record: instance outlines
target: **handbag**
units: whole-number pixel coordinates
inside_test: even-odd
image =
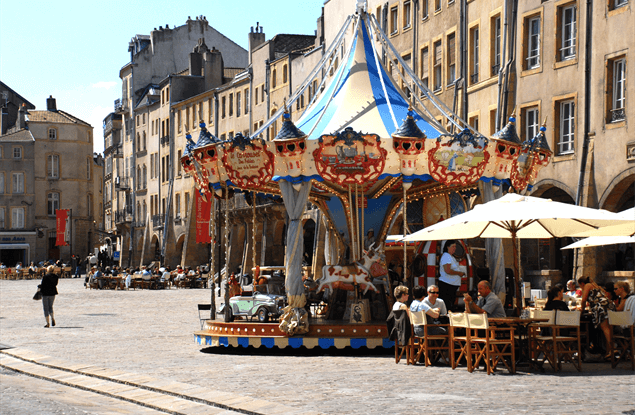
[[[34,300],[38,301],[42,299],[42,294],[39,288],[38,289],[33,297],[33,301]]]

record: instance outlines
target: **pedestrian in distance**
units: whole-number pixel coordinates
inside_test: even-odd
[[[37,287],[41,290],[44,314],[46,322],[45,328],[56,325],[53,308],[55,297],[58,294],[57,287],[59,275],[55,273],[55,266],[51,265],[47,269],[47,271],[42,279],[41,284]],[[50,315],[50,321],[48,320]]]

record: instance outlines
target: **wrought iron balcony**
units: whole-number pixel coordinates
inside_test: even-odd
[[[132,222],[133,216],[133,211],[132,206],[127,206],[123,209],[115,211],[115,223],[119,224]]]
[[[131,182],[130,177],[128,177],[116,176],[114,180],[116,190],[127,191],[125,190],[130,190],[131,186]]]
[[[163,227],[163,219],[164,219],[163,215],[153,215],[151,219],[152,219],[153,228],[156,229],[162,229]]]
[[[611,123],[615,122],[619,122],[625,120],[625,108],[621,108],[617,109],[612,109],[611,112]]]

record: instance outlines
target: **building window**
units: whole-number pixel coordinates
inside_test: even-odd
[[[177,176],[181,176],[182,172],[182,165],[180,161],[182,157],[182,150],[179,149],[177,153],[178,161],[176,164],[177,168]]]
[[[398,31],[398,6],[396,6],[391,8],[390,13],[390,34],[393,35],[397,33]]]
[[[285,63],[285,65],[283,65],[283,84],[286,84],[288,81],[288,67]]]
[[[559,33],[557,35],[560,41],[559,59],[562,61],[572,59],[576,56],[576,37],[577,31],[576,26],[576,6],[574,4],[558,8],[558,18],[559,22],[558,29]]]
[[[147,189],[147,168],[145,164],[144,163],[142,173],[142,177],[143,189]]]
[[[435,12],[440,12],[441,10],[441,0],[434,0],[435,2]]]
[[[21,159],[22,157],[22,147],[13,147],[13,158],[16,159]]]
[[[4,194],[5,192],[5,174],[4,172],[0,172],[0,194]]]
[[[177,113],[177,129],[178,133],[181,133],[182,131],[182,111],[180,108]]]
[[[89,180],[91,179],[91,160],[92,159],[88,158],[86,160],[86,179]]]
[[[614,59],[610,59],[607,63],[607,101],[609,112],[607,115],[607,123],[618,122],[625,120],[626,78],[626,59],[623,55]]]
[[[184,213],[186,217],[189,213],[190,201],[190,196],[189,192],[185,192],[184,200],[185,206],[184,204],[185,209]]]
[[[93,212],[92,205],[93,203],[92,198],[92,194],[87,194],[87,216],[91,217]]]
[[[492,54],[491,60],[492,64],[491,71],[491,75],[494,76],[498,75],[500,69],[501,59],[501,19],[500,14],[492,18],[492,31],[491,40],[492,44],[491,48]]]
[[[228,111],[229,109],[229,116],[232,117],[234,113],[234,97],[233,93],[230,93],[229,96]]]
[[[14,229],[23,229],[25,226],[25,210],[22,206],[18,208],[12,208],[12,219],[11,228]]]
[[[265,90],[264,86],[265,85],[261,86],[261,102],[264,102],[265,100]]]
[[[479,30],[478,26],[470,29],[470,55],[471,69],[470,80],[472,84],[478,83],[479,77]]]
[[[48,158],[48,164],[47,175],[48,179],[58,179],[59,177],[59,155],[49,155]]]
[[[249,89],[245,89],[244,92],[244,111],[243,111],[245,115],[249,113]]]
[[[226,98],[224,95],[221,99],[221,118],[226,118]]]
[[[25,192],[24,173],[20,172],[15,172],[17,173],[12,173],[12,193],[17,194],[24,194]]]
[[[180,218],[181,216],[181,198],[180,193],[176,193],[175,198],[175,214],[177,218]]]
[[[54,128],[49,128],[48,133],[49,139],[53,140],[57,139],[57,130]]]
[[[259,94],[259,87],[256,87],[254,93],[255,101],[255,105],[258,105],[259,101],[258,102],[259,97],[258,92]]]
[[[611,0],[612,4],[613,7],[611,8],[615,9],[619,8],[628,4],[628,0]]]
[[[468,122],[471,127],[476,131],[479,131],[479,119],[478,115],[474,115],[474,116],[469,117]]]
[[[447,42],[448,53],[447,82],[448,85],[452,84],[456,79],[456,55],[455,51],[456,49],[455,38],[455,34],[453,33],[447,36]]]
[[[428,0],[422,0],[421,2],[422,20],[424,20],[428,18]]]
[[[55,216],[56,214],[56,209],[57,211],[60,207],[60,194],[57,192],[52,192],[48,194],[47,213],[50,216]]]
[[[142,147],[143,151],[145,151],[147,147],[146,148],[147,144],[146,133],[144,130],[142,133]]]
[[[434,51],[434,55],[433,59],[434,59],[433,74],[434,80],[433,78],[434,91],[440,91],[442,87],[442,81],[441,77],[442,73],[442,59],[443,53],[441,39],[440,41],[435,42],[433,47]]]
[[[277,70],[275,69],[273,69],[272,73],[272,77],[271,82],[272,88],[276,88]]]
[[[241,116],[241,104],[242,106],[241,97],[241,92],[237,92],[236,95],[236,116],[239,117]]]
[[[0,229],[5,229],[5,209],[4,207],[0,207]]]
[[[571,154],[574,152],[575,124],[575,104],[573,100],[567,100],[565,101],[560,101],[556,103],[556,109],[558,112],[557,116],[559,129],[557,136],[558,140],[558,155]]]
[[[404,29],[406,29],[410,28],[412,24],[411,19],[411,3],[410,1],[406,1],[404,2],[403,11],[403,18],[404,26],[403,24]]]
[[[533,17],[526,19],[527,35],[527,52],[525,60],[526,60],[526,69],[532,69],[540,67],[541,29],[541,18],[539,17]]]
[[[529,107],[522,110],[522,118],[523,128],[525,135],[525,140],[530,140],[538,134],[539,128],[539,111],[538,107]]]
[[[429,51],[427,46],[421,50],[420,66],[421,64],[421,79],[423,84],[427,87],[429,87]]]

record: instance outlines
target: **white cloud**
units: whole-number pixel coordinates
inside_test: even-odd
[[[90,85],[94,88],[107,89],[109,89],[117,85],[117,82],[113,81],[114,82],[109,82],[101,81],[103,82],[98,82],[94,84]]]

